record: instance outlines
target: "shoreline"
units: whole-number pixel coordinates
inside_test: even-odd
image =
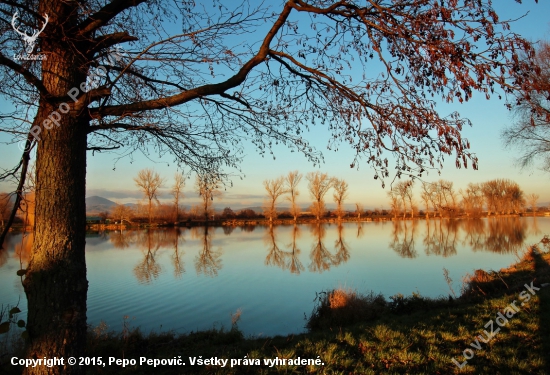
[[[204,220],[191,220],[176,222],[168,222],[164,221],[150,224],[139,222],[128,224],[86,224],[86,230],[96,231],[103,230],[116,230],[125,229],[184,228],[198,227],[253,226],[265,226],[288,225],[311,224],[330,224],[353,223],[400,221],[409,221],[450,220],[475,220],[489,218],[495,218],[528,217],[539,218],[550,217],[550,212],[546,215],[534,215],[530,213],[491,215],[484,215],[475,217],[464,215],[436,217],[417,216],[412,218],[408,217],[393,217],[389,215],[373,215],[369,217],[346,217],[339,219],[335,217],[323,218],[319,220],[309,217],[298,218],[295,222],[292,218],[277,219],[270,222],[268,219],[262,218],[238,219],[219,219],[206,221]],[[33,228],[29,226],[24,226],[15,224],[10,228],[9,233],[25,233],[32,232]]]

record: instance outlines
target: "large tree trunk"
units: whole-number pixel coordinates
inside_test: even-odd
[[[26,374],[83,374],[84,367],[67,365],[67,359],[84,355],[86,339],[86,304],[88,283],[86,277],[85,250],[85,209],[86,141],[87,119],[72,110],[73,101],[67,103],[72,109],[64,115],[59,109],[62,102],[41,98],[37,115],[34,123],[42,127],[37,144],[36,171],[36,216],[32,254],[24,282],[28,303],[28,326],[29,339],[26,358],[62,357],[66,360],[64,366],[26,368]],[[60,22],[66,28],[73,22],[70,7],[61,1],[41,1],[39,14],[49,13],[50,18],[49,33],[42,43],[42,53],[47,54],[47,60],[43,61],[42,76],[44,84],[53,97],[65,98],[71,88],[76,87],[86,79],[86,70],[79,54],[63,43],[63,38],[56,35]],[[59,126],[44,127],[44,121],[55,111],[60,114]]]

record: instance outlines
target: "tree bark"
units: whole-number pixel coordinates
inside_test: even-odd
[[[75,113],[72,101],[60,111],[62,101],[41,97],[34,125],[41,125],[40,139],[37,144],[36,169],[36,215],[32,253],[23,284],[28,302],[28,315],[27,328],[29,336],[26,358],[63,357],[65,361],[63,366],[25,368],[25,374],[83,374],[85,369],[77,365],[69,365],[66,360],[70,357],[77,358],[85,354],[86,334],[86,304],[88,283],[86,277],[85,250],[85,194],[87,131],[88,121],[85,113]],[[76,53],[57,35],[61,22],[65,28],[77,19],[71,20],[71,6],[55,1],[42,1],[39,10],[40,14],[50,14],[49,35],[42,41],[42,53],[48,55],[42,66],[43,83],[53,98],[64,98],[72,87],[77,87],[86,80],[87,69],[81,55]],[[55,111],[60,115],[56,124],[44,122]]]

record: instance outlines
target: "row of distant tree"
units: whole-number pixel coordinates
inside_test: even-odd
[[[308,173],[305,177],[308,183],[307,188],[312,200],[309,210],[313,216],[319,219],[325,215],[327,211],[325,201],[325,195],[333,188],[333,199],[337,206],[334,212],[339,219],[346,213],[343,207],[344,201],[348,196],[348,183],[344,180],[329,176],[328,174],[317,171]],[[296,199],[299,195],[298,185],[304,176],[297,171],[291,171],[286,175],[270,180],[264,180],[263,184],[268,196],[264,206],[263,212],[266,219],[272,221],[278,217],[279,213],[277,206],[282,197],[290,202],[290,213],[295,222],[301,211]]]
[[[182,173],[175,173],[174,182],[171,188],[172,204],[163,204],[158,200],[159,189],[165,184],[165,179],[152,169],[142,169],[134,179],[135,184],[142,191],[147,204],[143,205],[139,204],[135,209],[118,203],[110,213],[105,212],[100,215],[104,218],[110,217],[115,220],[121,222],[146,217],[150,223],[154,220],[206,219],[217,218],[213,208],[213,200],[222,196],[220,189],[221,180],[216,175],[202,174],[197,175],[194,186],[195,190],[201,199],[201,203],[192,207],[187,213],[183,211],[180,204],[183,197],[183,189],[185,185],[185,179]],[[262,216],[249,208],[236,212],[227,206],[219,217],[229,219],[248,219],[263,216],[271,221],[279,216],[277,206],[281,197],[288,194],[287,199],[291,202],[290,215],[296,220],[300,213],[300,206],[296,203],[299,192],[297,187],[304,176],[297,171],[293,171],[284,176],[271,180],[264,180],[264,186],[268,195]],[[311,213],[320,219],[326,212],[324,197],[330,189],[334,188],[334,198],[337,204],[337,213],[339,218],[345,213],[343,209],[343,202],[347,195],[348,185],[345,181],[330,177],[325,173],[314,172],[307,174],[308,188],[314,200],[311,207]]]
[[[421,182],[420,202],[423,206],[426,217],[433,216],[454,216],[461,214],[468,216],[480,216],[486,212],[489,215],[517,214],[524,212],[528,206],[532,212],[537,211],[537,203],[539,198],[537,194],[526,195],[517,183],[508,179],[496,179],[481,183],[471,183],[464,189],[454,190],[452,181],[440,180],[434,183]],[[408,213],[412,219],[419,211],[419,207],[413,193],[414,181],[399,181],[388,194],[392,213],[396,217],[401,215],[405,218]]]
[[[204,219],[217,218],[213,208],[213,202],[215,198],[220,198],[222,194],[219,188],[221,182],[215,175],[201,174],[197,175],[194,186],[195,190],[201,199],[201,203],[192,207],[189,212],[185,212],[181,209],[180,202],[183,197],[184,177],[181,173],[176,173],[174,177],[174,183],[171,189],[172,204],[162,204],[158,199],[158,194],[165,181],[158,173],[150,169],[142,169],[134,180],[136,185],[142,192],[148,204],[138,205],[135,209],[118,203],[110,213],[105,212],[100,215],[105,219],[109,216],[117,221],[130,221],[134,218],[142,218],[147,217],[149,221],[158,220]],[[297,201],[299,194],[298,186],[305,175],[293,170],[286,175],[273,179],[264,180],[263,184],[268,195],[261,214],[250,209],[246,209],[235,212],[230,207],[226,207],[218,218],[233,219],[246,219],[262,217],[272,221],[282,215],[296,220],[301,214],[301,208]],[[319,219],[325,216],[327,212],[325,196],[333,188],[333,197],[337,207],[333,212],[339,219],[348,213],[343,208],[344,201],[348,195],[348,183],[342,179],[331,177],[326,173],[316,172],[310,172],[305,176],[308,183],[307,187],[312,199],[310,214]],[[277,207],[283,198],[290,202],[290,211],[282,214]],[[357,203],[357,210],[361,215],[362,207]]]
[[[388,193],[390,210],[364,210],[362,204],[355,203],[355,211],[345,211],[344,202],[348,198],[349,186],[345,180],[332,177],[320,172],[311,172],[306,174],[307,190],[312,201],[307,212],[303,212],[296,199],[300,194],[299,185],[305,175],[294,170],[274,179],[267,179],[262,182],[267,194],[262,213],[249,209],[235,211],[227,206],[221,213],[213,211],[214,198],[221,198],[220,181],[212,176],[198,175],[195,180],[194,188],[201,200],[200,204],[194,205],[188,210],[182,209],[181,205],[186,178],[182,173],[176,173],[170,190],[173,200],[169,203],[161,203],[158,198],[160,188],[164,187],[166,180],[152,169],[142,169],[134,179],[135,184],[143,193],[146,203],[130,207],[119,203],[109,211],[98,213],[102,220],[111,219],[117,222],[150,222],[156,221],[169,222],[187,220],[233,219],[250,219],[265,218],[271,222],[278,218],[296,220],[304,215],[319,220],[327,215],[341,219],[347,216],[355,217],[392,214],[393,217],[413,218],[421,214],[427,217],[447,217],[461,215],[472,217],[478,217],[486,213],[490,215],[515,214],[527,211],[536,212],[539,195],[533,194],[526,195],[516,182],[506,179],[496,179],[481,183],[471,183],[464,189],[455,190],[451,181],[442,180],[432,183],[420,182],[420,194],[418,201],[414,193],[415,182],[410,180],[401,181],[393,185]],[[28,224],[33,225],[33,192],[31,191],[23,203],[20,218]],[[0,223],[2,228],[11,211],[12,203],[8,194],[2,193],[0,197]],[[336,209],[329,211],[326,206],[326,196],[331,190]],[[288,211],[281,211],[280,204],[286,200],[290,205]]]
[[[207,220],[214,215],[213,206],[213,200],[217,197],[221,197],[222,193],[219,189],[221,182],[220,178],[213,174],[197,174],[194,187],[196,191],[201,198],[201,203],[192,207],[189,212],[185,212],[181,207],[181,201],[184,197],[183,192],[186,180],[185,176],[179,172],[175,172],[173,185],[171,186],[170,193],[173,201],[169,204],[161,203],[158,198],[160,189],[164,186],[166,179],[162,177],[152,169],[144,169],[139,171],[137,176],[134,179],[135,185],[140,189],[143,194],[146,204],[139,204],[134,208],[122,204],[118,204],[109,212],[103,212],[99,214],[102,219],[111,218],[118,222],[131,222],[134,220],[142,220],[146,219],[151,224],[153,220],[168,221],[179,221],[183,219],[195,219],[202,218]]]
[[[213,209],[214,198],[220,198],[222,194],[219,188],[220,181],[213,176],[201,175],[196,176],[194,188],[203,201],[199,204],[194,206],[187,212],[181,209],[182,191],[185,184],[185,177],[180,173],[176,173],[171,191],[173,198],[172,204],[160,203],[157,196],[159,188],[166,182],[158,173],[148,168],[140,171],[134,181],[143,193],[147,201],[146,205],[138,205],[135,209],[122,205],[117,205],[110,214],[102,213],[105,218],[109,216],[118,221],[147,218],[150,222],[154,220],[175,221],[193,219],[243,219],[264,218],[270,221],[280,218],[290,218],[295,220],[304,215],[297,200],[300,194],[299,185],[304,178],[303,174],[295,170],[274,179],[265,179],[263,183],[267,196],[261,214],[249,209],[234,212],[230,207],[226,207],[221,214],[216,214]],[[420,182],[420,198],[418,202],[413,191],[415,182],[410,180],[397,182],[388,193],[390,201],[390,211],[394,217],[414,217],[421,213],[428,217],[441,217],[461,215],[472,216],[508,214],[524,212],[528,205],[531,211],[536,211],[539,196],[535,194],[526,195],[516,182],[506,179],[497,179],[481,183],[470,183],[465,189],[455,190],[451,181],[442,180],[432,183]],[[361,203],[355,203],[355,210],[351,212],[344,209],[344,202],[348,198],[349,186],[345,180],[336,178],[318,171],[305,174],[307,190],[312,201],[307,215],[319,220],[329,214],[339,219],[352,215],[359,218],[363,215],[387,215],[387,210],[365,211]],[[331,212],[327,210],[325,198],[331,190],[336,209]],[[290,204],[289,210],[283,212],[278,205],[285,200]]]

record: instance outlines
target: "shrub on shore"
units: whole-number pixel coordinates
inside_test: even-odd
[[[409,314],[418,311],[426,311],[451,305],[455,305],[455,301],[452,297],[446,298],[443,297],[434,299],[421,296],[419,293],[414,293],[410,296],[406,296],[399,294],[390,297],[388,302],[382,294],[376,294],[373,292],[366,294],[362,294],[350,289],[342,288],[331,290],[318,293],[316,297],[316,304],[310,316],[307,321],[306,328],[311,331],[351,325],[356,323],[372,321],[388,314],[394,314],[398,315]]]
[[[350,289],[339,288],[334,290],[317,294],[316,299],[316,305],[306,324],[306,328],[313,330],[356,323],[356,322],[372,320],[377,318],[388,309],[387,302],[381,294],[376,294],[372,293],[365,295],[360,294]]]

